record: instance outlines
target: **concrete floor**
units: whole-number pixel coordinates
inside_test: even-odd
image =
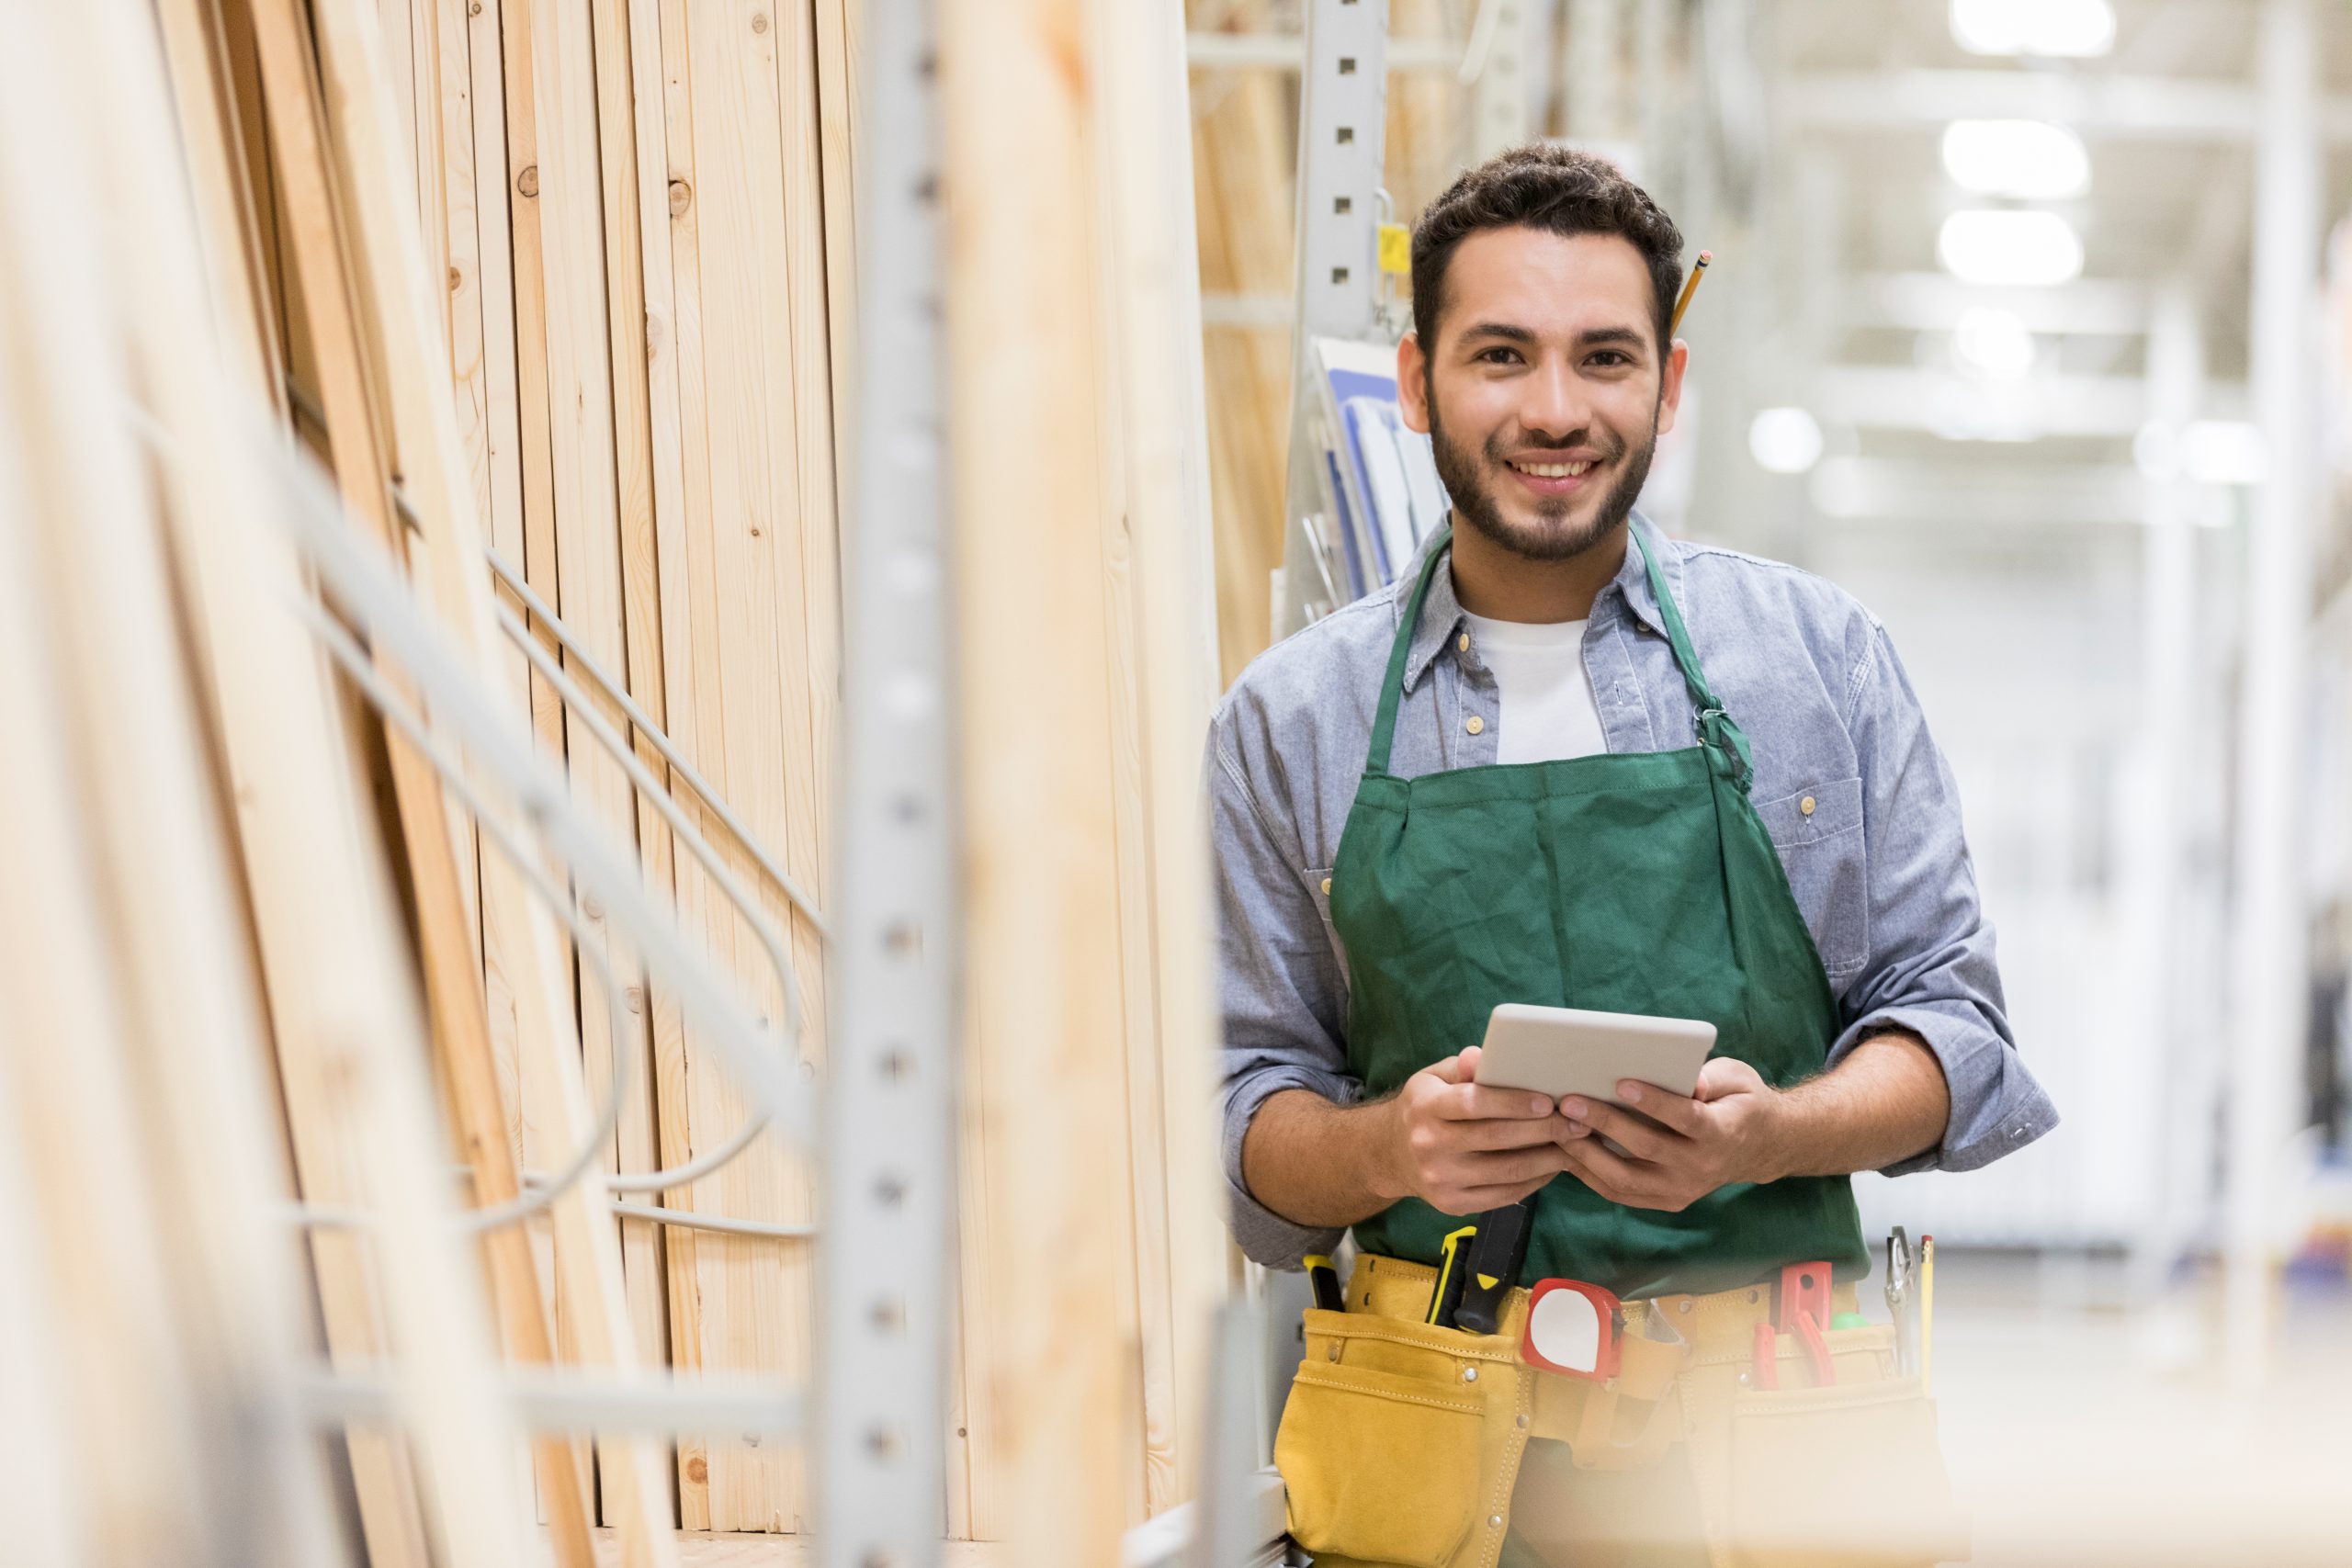
[[[2352,1290],[2342,1283],[2295,1286],[2278,1296],[2278,1356],[2268,1379],[2246,1393],[2228,1388],[2218,1291],[2211,1279],[2192,1279],[2152,1303],[2131,1305],[2119,1261],[1947,1252],[1939,1258],[1935,1380],[1954,1486],[1973,1521],[1977,1568],[2035,1568],[2050,1564],[2352,1564]]]

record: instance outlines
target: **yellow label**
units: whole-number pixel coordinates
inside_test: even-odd
[[[1398,224],[1381,224],[1378,231],[1377,259],[1381,271],[1401,276],[1408,274],[1410,269],[1410,231],[1406,226]]]

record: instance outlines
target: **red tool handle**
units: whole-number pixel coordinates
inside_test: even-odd
[[[1837,1382],[1836,1372],[1821,1324],[1807,1313],[1797,1320],[1797,1333],[1813,1368],[1815,1386],[1826,1387]]]
[[[1751,1388],[1762,1390],[1777,1390],[1779,1386],[1776,1361],[1776,1337],[1771,1323],[1759,1321],[1755,1325],[1751,1376]]]

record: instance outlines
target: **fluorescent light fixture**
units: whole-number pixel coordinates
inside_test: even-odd
[[[2034,337],[2016,312],[2003,309],[1977,306],[1964,310],[1956,323],[1951,341],[1953,357],[1962,369],[2001,380],[2019,380],[2030,370],[2037,357]]]
[[[2267,444],[2258,427],[2245,422],[2205,420],[2193,422],[2176,429],[2154,421],[2143,426],[2133,441],[2134,460],[2141,472],[2151,480],[2166,481],[2181,479],[2207,485],[2253,485],[2261,483],[2267,475]]]
[[[1954,121],[1946,128],[1941,140],[1942,163],[1949,176],[1964,189],[1986,195],[2030,199],[2053,199],[2081,195],[2089,186],[2089,161],[2083,140],[2068,127],[2031,119],[1973,119]]]
[[[2115,44],[2116,18],[2110,0],[1951,0],[1949,23],[1955,40],[1968,52],[1988,55],[2030,55],[2078,58],[2108,54]]]
[[[2053,212],[2025,209],[1967,209],[1951,214],[1942,225],[1938,243],[1939,256],[1947,269],[1964,282],[1988,286],[2055,286],[2078,277],[2083,267],[2083,245],[2069,222]]]
[[[1823,434],[1815,419],[1804,408],[1781,407],[1760,411],[1750,423],[1749,443],[1751,454],[1758,465],[1770,472],[1783,474],[1802,474],[1814,467],[1823,454]]]
[[[2240,421],[2194,421],[2182,431],[2180,444],[2181,466],[2189,479],[2207,484],[2256,485],[2265,480],[2267,469],[2267,445],[2258,427]]]

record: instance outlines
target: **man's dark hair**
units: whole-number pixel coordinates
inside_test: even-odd
[[[1623,236],[1643,256],[1652,278],[1659,352],[1666,350],[1672,306],[1683,276],[1679,257],[1684,241],[1678,229],[1649,195],[1604,157],[1556,145],[1533,143],[1506,151],[1460,175],[1426,209],[1413,231],[1410,258],[1414,327],[1425,353],[1433,353],[1446,274],[1454,251],[1470,234],[1492,229],[1523,227],[1563,236],[1597,234]]]

